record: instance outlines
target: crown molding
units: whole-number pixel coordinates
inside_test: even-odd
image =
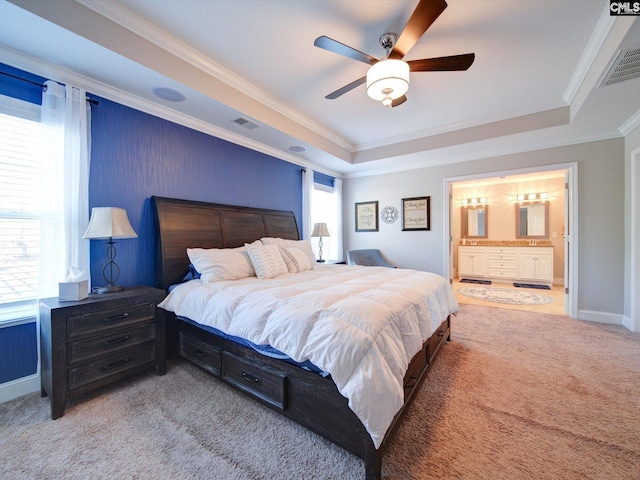
[[[91,95],[95,95],[134,109],[178,124],[247,148],[303,167],[325,172],[333,176],[340,176],[338,173],[312,162],[224,129],[161,105],[133,95],[104,83],[39,58],[0,44],[0,61],[9,65],[64,84],[71,84],[85,90]]]
[[[595,29],[592,34],[573,74],[563,96],[567,104],[571,104],[578,92],[585,82],[587,75],[615,23],[616,17],[611,16],[609,12],[609,4],[604,7]]]
[[[640,110],[639,110],[620,126],[619,130],[622,136],[626,136],[630,133],[636,128],[640,126]]]
[[[76,2],[128,30],[138,36],[212,76],[293,121],[315,132],[331,142],[352,153],[355,153],[355,146],[345,139],[329,129],[285,105],[259,88],[238,75],[230,71],[192,47],[136,14],[117,2],[108,2],[97,0],[75,0]]]

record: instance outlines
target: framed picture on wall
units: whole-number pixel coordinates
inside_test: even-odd
[[[361,202],[355,204],[355,232],[378,232],[378,201],[371,201],[369,202]]]
[[[424,197],[415,197],[402,199],[402,231],[425,230],[430,230],[430,199],[429,195]]]

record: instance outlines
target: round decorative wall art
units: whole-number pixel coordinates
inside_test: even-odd
[[[390,224],[394,223],[398,218],[399,214],[398,209],[392,206],[387,206],[382,209],[381,214],[381,218],[385,223]]]

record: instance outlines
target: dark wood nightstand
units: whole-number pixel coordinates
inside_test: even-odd
[[[60,301],[56,298],[40,300],[41,394],[50,396],[52,420],[63,416],[68,397],[83,393],[147,370],[155,369],[159,376],[166,374],[165,320],[164,311],[156,306],[166,297],[163,290],[143,286],[128,288],[120,292],[109,294],[90,294],[88,298],[80,301]]]

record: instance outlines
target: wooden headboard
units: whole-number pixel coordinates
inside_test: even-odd
[[[235,248],[264,237],[276,237],[299,240],[299,233],[297,223],[293,212],[174,199],[152,196],[150,200],[155,217],[157,245],[156,274],[156,286],[165,290],[171,285],[181,282],[188,272],[189,260],[186,252],[187,248]]]

